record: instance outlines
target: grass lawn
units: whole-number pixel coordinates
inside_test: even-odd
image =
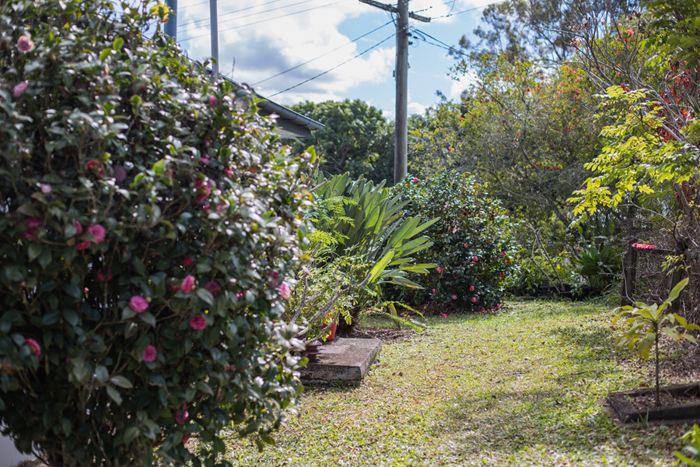
[[[228,459],[235,465],[274,466],[382,465],[391,466],[489,465],[496,466],[527,465],[540,466],[561,465],[668,466],[674,462],[673,450],[681,448],[679,438],[688,427],[616,427],[598,402],[610,391],[629,389],[653,382],[651,366],[628,353],[615,352],[610,308],[587,304],[556,302],[510,303],[497,315],[461,315],[430,319],[430,330],[401,342],[384,344],[380,361],[357,388],[307,388],[302,398],[299,417],[293,417],[275,437],[277,443],[260,454],[249,443],[230,437]]]

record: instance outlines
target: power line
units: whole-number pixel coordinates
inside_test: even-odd
[[[287,17],[306,12],[334,5],[342,2],[346,0],[337,0],[335,2],[299,11],[287,14],[250,23],[229,28],[228,28],[220,32],[223,32],[237,29],[258,24],[265,22]],[[180,40],[177,42],[183,42],[207,36],[210,34],[206,33],[204,34],[195,36]]]
[[[288,88],[267,97],[271,98],[288,91],[296,88],[302,85],[320,77],[333,71],[343,65],[361,56],[382,44],[392,38],[396,35],[396,32],[380,42],[372,46],[351,58],[331,68],[308,79]]]
[[[418,37],[416,38],[424,42],[447,50],[452,53],[457,53],[461,55],[466,55],[454,46],[449,45],[430,35],[418,29],[414,28],[413,27],[413,31],[419,35],[424,37]],[[436,44],[431,42],[425,39],[425,37],[429,37],[431,39],[438,43]]]
[[[209,4],[209,0],[206,1],[190,5],[180,6],[178,6],[178,10],[192,7],[207,4]],[[276,0],[278,1],[280,0]]]
[[[306,0],[299,2],[253,13],[238,17],[225,20],[218,23],[221,24],[257,15],[264,14],[269,12],[294,6],[305,3],[308,3],[316,0]],[[255,8],[280,1],[282,0],[272,0],[272,1],[250,7],[245,8],[226,13],[219,15],[219,18],[243,11],[249,10]],[[203,18],[205,19],[196,20],[188,23],[184,23],[183,26],[198,23],[209,21],[209,18]],[[180,32],[186,32],[192,30],[197,29],[202,26],[197,26],[199,27],[189,28]]]
[[[254,86],[277,77],[281,75],[294,70],[309,63],[325,56],[339,49],[357,41],[383,28],[392,23],[392,21],[389,21],[381,26],[350,41],[325,53],[307,61],[298,65],[283,71],[275,75],[262,80],[255,83],[250,86]]]
[[[453,13],[449,13],[445,15],[433,17],[431,17],[431,21],[432,19],[445,18],[455,16],[465,13],[473,11],[493,5],[500,3],[502,3],[502,1],[497,1],[488,4],[476,7],[475,7],[465,10]]]

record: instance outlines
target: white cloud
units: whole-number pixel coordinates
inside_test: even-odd
[[[408,113],[409,115],[416,114],[423,114],[427,106],[424,105],[417,102],[410,102],[407,106]]]
[[[473,73],[469,73],[457,79],[453,79],[450,91],[450,98],[455,99],[459,99],[461,93],[477,80],[477,76]]]
[[[344,21],[367,12],[372,7],[351,1],[343,1],[331,6],[316,9],[295,15],[289,13],[331,4],[331,0],[310,0],[303,4],[286,8],[274,1],[266,5],[254,0],[241,0],[226,6],[219,4],[219,38],[220,72],[230,76],[233,67],[233,78],[238,81],[253,84],[321,55],[350,41],[353,37],[348,37],[338,32],[338,26]],[[338,99],[349,89],[362,84],[382,82],[392,78],[395,39],[391,38],[370,52],[302,86],[274,97],[277,102],[289,104],[308,99],[315,101]],[[346,46],[312,62],[255,87],[261,95],[269,96],[341,64],[395,32],[392,24],[366,38]],[[181,1],[178,34],[178,39],[193,59],[202,59],[210,56],[209,5],[188,6],[201,2],[196,0]],[[284,15],[284,17],[244,27],[239,26]],[[416,0],[413,9],[423,0]],[[233,9],[239,13],[225,14]],[[374,29],[371,23],[365,30]],[[271,8],[281,8],[271,12]]]

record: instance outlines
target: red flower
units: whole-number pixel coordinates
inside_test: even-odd
[[[99,161],[95,160],[90,160],[92,161],[88,161],[87,166],[86,164],[87,169],[91,171],[96,177],[100,178],[104,177],[104,169],[102,165]]]
[[[475,288],[474,286],[470,286],[470,292],[472,292],[476,289]]]
[[[451,298],[453,300],[457,300],[457,296],[456,295],[452,295]]]
[[[205,165],[209,165],[210,161],[209,155],[206,154],[200,157],[200,162]]]
[[[419,180],[420,179],[414,178],[413,177],[413,182],[418,182]]]
[[[476,297],[472,297],[471,300],[472,303],[476,303],[477,301]]]
[[[43,221],[41,218],[37,217],[31,217],[27,219],[26,224],[28,228],[34,228],[39,226],[42,225]]]
[[[206,328],[207,324],[206,318],[200,315],[196,315],[198,316],[195,316],[191,319],[190,324],[191,328],[195,329],[196,330],[202,330]]]
[[[169,286],[168,289],[171,291],[177,292],[178,291],[182,289],[180,287],[176,285],[176,282],[172,282]]]
[[[96,276],[97,280],[102,281],[111,280],[113,277],[110,269],[107,272],[107,276],[105,276],[102,269],[99,269],[96,274]]]
[[[182,263],[184,267],[189,267],[193,265],[194,263],[194,262],[191,257],[187,256],[186,256]]]
[[[37,356],[41,355],[41,348],[37,342],[34,339],[28,338],[26,339],[25,340],[25,344],[30,347],[33,354]]]
[[[478,259],[480,259],[476,256],[475,256],[472,258],[473,262],[478,262]]]
[[[149,344],[143,352],[143,361],[147,362],[151,362],[155,360],[157,353],[157,351],[155,347]]]
[[[505,275],[505,273],[504,272],[500,272],[499,275],[500,277],[504,277]]]
[[[90,246],[90,242],[89,241],[85,241],[76,245],[76,250],[81,250],[89,247]]]
[[[76,233],[77,236],[83,232],[83,228],[79,221],[75,221]]]
[[[215,298],[219,292],[220,292],[222,288],[221,287],[217,282],[213,281],[210,281],[205,284],[204,288],[210,292]]]

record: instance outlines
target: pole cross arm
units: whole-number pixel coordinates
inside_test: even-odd
[[[392,13],[398,13],[398,8],[372,0],[358,0],[362,3],[364,3]],[[431,21],[431,18],[426,17],[409,12],[409,17],[415,20],[427,23]]]

